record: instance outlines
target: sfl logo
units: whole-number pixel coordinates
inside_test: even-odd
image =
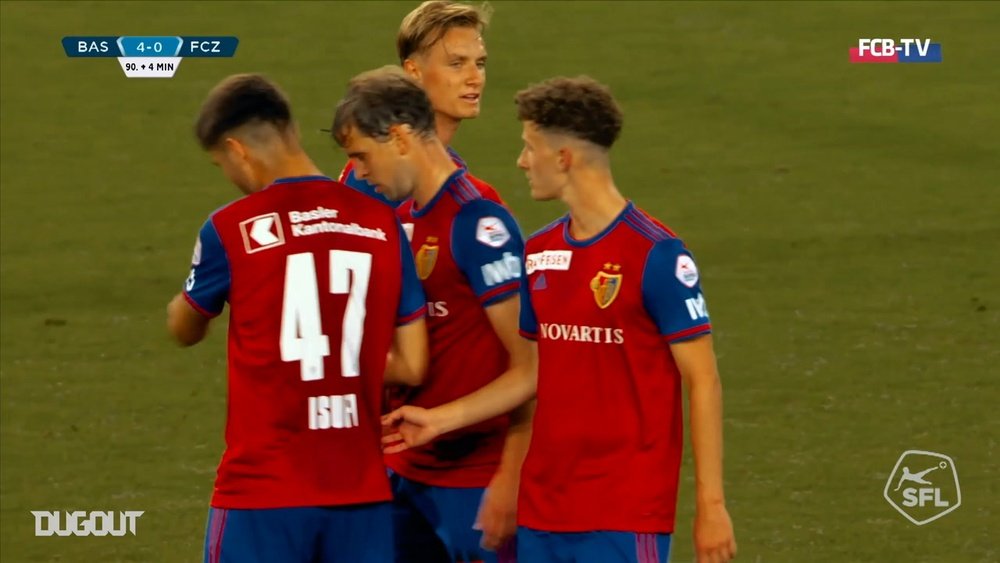
[[[884,492],[884,498],[898,511],[909,520],[919,526],[935,520],[957,509],[961,503],[961,494],[957,472],[953,461],[949,456],[933,452],[917,450],[908,450],[901,455],[887,481]]]

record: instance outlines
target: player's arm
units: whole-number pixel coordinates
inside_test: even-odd
[[[221,313],[228,297],[230,283],[228,259],[218,234],[210,218],[200,230],[192,259],[191,269],[182,291],[172,299],[167,308],[167,326],[170,333],[177,342],[184,346],[191,346],[203,340],[206,335],[211,319]]]
[[[696,515],[694,534],[695,545],[698,561],[727,562],[735,556],[736,548],[732,523],[725,505],[723,486],[722,392],[711,335],[707,334],[689,340],[672,343],[670,347],[686,387],[689,401],[689,421],[692,449],[695,463]]]
[[[170,302],[167,309],[167,324],[169,332],[181,346],[191,346],[203,340],[206,335],[210,319],[199,312],[190,305],[182,293],[178,293]]]
[[[509,412],[535,397],[537,386],[537,347],[534,342],[525,341],[525,353],[530,360],[517,369],[509,370],[485,386],[459,399],[431,409],[406,405],[383,417],[383,425],[397,427],[397,432],[388,434],[382,438],[386,453],[393,453],[428,443],[438,436]]]
[[[497,550],[516,532],[516,510],[521,468],[530,444],[532,423],[535,403],[533,399],[518,405],[511,413],[500,464],[484,494],[477,517],[477,522],[483,533],[482,544],[486,549]],[[522,379],[529,379],[536,368],[535,345],[519,335],[520,297],[515,295],[485,310],[495,332],[505,347],[510,357],[508,372],[514,372],[513,376]]]
[[[523,330],[525,314],[534,322],[523,274],[523,244],[519,229],[507,210],[494,202],[478,201],[466,206],[456,220],[452,237],[455,258],[482,303],[494,329],[510,356],[509,368],[495,380],[469,395],[433,409],[405,406],[386,416],[385,423],[399,425],[399,432],[387,435],[383,440],[387,444],[396,443],[386,448],[386,452],[394,452],[426,443],[438,435],[512,411],[534,397],[537,385],[537,348],[535,343],[518,335],[519,321]],[[519,431],[515,428],[515,439]]]
[[[722,476],[723,441],[722,436],[722,399],[721,384],[716,364],[711,334],[706,334],[693,339],[670,344],[670,349],[680,371],[689,399],[690,424],[696,467],[696,492],[698,505],[724,504]]]
[[[696,511],[694,538],[698,562],[727,562],[735,555],[736,548],[732,524],[724,501],[723,478],[722,391],[712,341],[710,320],[699,280],[699,274],[693,258],[677,239],[658,242],[648,255],[642,286],[644,304],[668,344],[688,394],[691,441],[695,461]]]
[[[428,366],[429,360],[428,338],[425,319],[419,318],[416,320],[396,328],[393,338],[393,343],[385,373],[385,383],[398,385],[417,386],[422,383]]]
[[[423,445],[443,434],[507,413],[535,397],[537,386],[537,366],[528,369],[510,370],[478,390],[454,401],[429,409],[409,405],[401,407],[383,417],[383,425],[396,427],[397,432],[386,434],[382,439],[386,453],[397,453],[412,447]],[[527,342],[530,356],[537,356],[537,348],[534,342]]]
[[[422,285],[417,275],[413,256],[401,224],[396,220],[400,247],[401,273],[400,298],[397,313],[397,327],[394,333],[392,346],[386,368],[384,380],[386,384],[417,386],[422,383],[429,363],[429,353],[428,338],[425,320],[426,300]]]

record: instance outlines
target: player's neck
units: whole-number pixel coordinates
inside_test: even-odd
[[[458,167],[439,140],[435,140],[424,145],[426,149],[423,157],[424,161],[420,165],[412,198],[420,209],[428,204],[438,193],[443,188],[445,183]]]
[[[435,113],[435,127],[437,135],[441,142],[446,147],[450,145],[455,134],[456,133],[461,121],[441,113]]]
[[[564,190],[562,199],[569,209],[570,219],[570,235],[576,240],[586,240],[602,232],[617,218],[628,203],[627,199],[619,192],[609,171],[603,170],[586,170],[574,174],[569,186]]]
[[[261,179],[264,187],[269,186],[279,179],[305,176],[324,175],[321,171],[304,152],[298,152],[283,156],[272,166],[261,172]]]

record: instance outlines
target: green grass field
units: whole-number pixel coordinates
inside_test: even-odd
[[[498,187],[529,232],[564,212],[557,204],[534,204],[514,161],[520,148],[511,95],[522,86],[554,75],[587,73],[610,84],[624,107],[627,124],[614,158],[618,186],[678,231],[699,258],[725,387],[727,494],[743,562],[999,562],[998,381],[1000,357],[1000,136],[1000,5],[985,3],[807,3],[499,2],[487,37],[490,61],[483,116],[462,126],[455,144],[475,172]],[[224,326],[196,349],[179,350],[165,337],[165,303],[181,287],[197,230],[207,214],[238,194],[198,149],[190,130],[207,89],[232,72],[262,71],[278,81],[291,96],[308,150],[329,174],[338,172],[345,158],[318,129],[327,126],[348,77],[393,60],[395,29],[414,3],[4,2],[0,6],[2,315],[2,486],[0,502],[3,563],[27,561],[200,561],[207,505],[222,444],[225,404]],[[127,80],[114,59],[67,59],[59,43],[62,35],[238,35],[241,44],[233,59],[186,59],[171,80]],[[913,526],[882,499],[882,488],[899,455],[906,449],[931,449],[954,457],[964,498],[959,510],[925,526]],[[31,510],[115,510],[145,510],[134,538],[34,537]],[[847,51],[861,37],[929,37],[943,45],[944,64],[851,65]],[[693,480],[690,459],[685,462],[673,562],[692,561]]]

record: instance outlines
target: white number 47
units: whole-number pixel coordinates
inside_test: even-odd
[[[280,333],[280,350],[282,362],[301,361],[301,377],[303,381],[319,380],[324,378],[324,358],[330,355],[329,337],[322,333],[319,293],[314,256],[310,253],[300,253],[287,256]],[[366,253],[331,249],[329,258],[330,270],[330,294],[348,294],[347,306],[344,314],[341,347],[341,374],[345,377],[357,377],[360,373],[360,352],[366,313],[366,300],[369,284],[372,256]]]

